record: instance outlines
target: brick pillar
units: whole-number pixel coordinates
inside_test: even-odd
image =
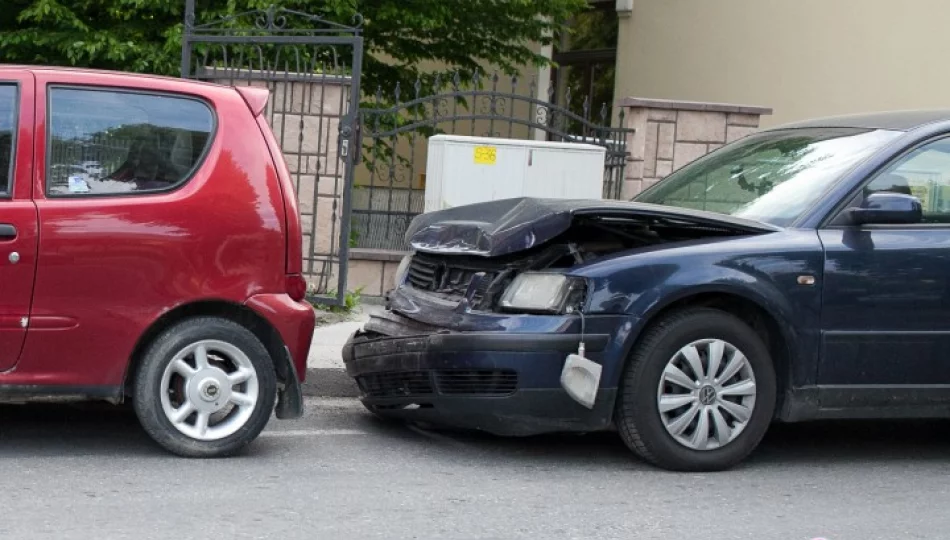
[[[626,98],[619,102],[625,113],[625,126],[636,130],[629,138],[627,147],[629,154],[622,194],[622,199],[629,199],[686,164],[728,143],[746,136],[757,130],[761,115],[773,113],[771,108],[713,103],[663,100],[636,98]]]

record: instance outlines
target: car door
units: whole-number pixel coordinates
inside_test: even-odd
[[[924,215],[921,224],[897,225],[831,226],[818,232],[825,249],[825,281],[823,291],[821,363],[819,370],[821,408],[929,407],[950,405],[950,224],[950,136],[925,142],[904,154],[866,182],[849,206],[858,206],[868,193],[887,191],[914,195],[921,200]]]
[[[35,272],[38,235],[37,211],[32,198],[33,142],[34,117],[33,112],[34,78],[28,71],[0,69],[0,372],[15,366],[21,352],[29,320]]]

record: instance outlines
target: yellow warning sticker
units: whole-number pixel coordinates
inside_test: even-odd
[[[478,146],[474,148],[474,163],[477,164],[494,165],[496,162],[496,147],[492,146]]]

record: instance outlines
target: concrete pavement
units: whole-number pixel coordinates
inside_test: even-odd
[[[356,385],[345,372],[341,354],[342,348],[348,338],[366,322],[373,311],[384,309],[380,306],[364,303],[342,321],[341,318],[318,314],[318,325],[315,330],[307,364],[307,375],[303,394],[310,396],[337,397],[354,397],[359,394]]]
[[[112,408],[0,407],[0,485],[5,517],[0,522],[0,538],[103,539],[227,538],[334,539],[658,539],[881,540],[948,537],[950,492],[946,479],[950,441],[946,422],[821,424],[777,427],[747,464],[731,472],[712,474],[675,474],[655,470],[636,460],[612,434],[505,439],[468,433],[433,433],[377,421],[351,399],[309,399],[304,419],[272,423],[242,457],[218,460],[186,460],[167,455],[148,440],[130,412]]]

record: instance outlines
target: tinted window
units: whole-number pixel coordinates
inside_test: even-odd
[[[893,192],[916,196],[921,202],[923,210],[923,223],[950,223],[950,139],[942,139],[922,146],[906,154],[891,165],[869,183],[864,190],[865,195],[876,192]]]
[[[17,108],[17,87],[13,85],[0,85],[0,194],[9,194],[12,183],[15,131]]]
[[[684,167],[636,198],[637,201],[711,211],[768,222],[782,226],[791,224],[823,196],[832,185],[849,169],[898,136],[898,132],[844,128],[812,128],[768,131],[746,137]]]
[[[210,143],[214,116],[203,102],[188,98],[128,92],[63,88],[53,88],[50,100],[50,134],[48,163],[47,192],[53,195],[80,195],[159,191],[171,188],[187,179]]]

